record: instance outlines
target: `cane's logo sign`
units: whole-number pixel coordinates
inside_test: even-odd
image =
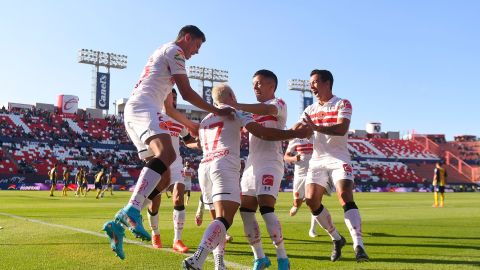
[[[63,107],[63,111],[69,111],[75,108],[76,107],[78,107],[78,98],[74,97],[72,97],[65,101],[64,102]]]

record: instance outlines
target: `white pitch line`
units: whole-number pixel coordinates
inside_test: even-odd
[[[100,237],[107,238],[105,234],[95,232],[79,228],[59,224],[49,223],[41,220],[28,218],[11,214],[0,212],[0,215],[6,216],[17,219],[21,220],[40,224],[52,227],[79,232],[81,233],[88,234]],[[233,262],[225,261],[225,265],[232,268],[246,270],[250,269],[249,267]],[[139,241],[131,240],[124,238],[124,243],[134,244],[140,246],[147,248],[155,249],[151,245],[143,243]],[[170,249],[162,248],[161,251],[179,254]],[[192,253],[184,253],[183,256],[188,256],[192,255]],[[206,259],[212,262],[214,261],[210,257]]]

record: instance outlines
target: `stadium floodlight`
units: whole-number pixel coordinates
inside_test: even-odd
[[[109,70],[110,68],[125,69],[127,66],[127,55],[121,55],[112,53],[108,53],[104,52],[85,49],[80,49],[78,57],[78,62],[81,63],[94,65],[98,67],[101,66],[107,67]]]
[[[292,79],[288,81],[288,89],[291,90],[299,91],[304,92],[310,91],[310,84],[309,80],[296,79]]]
[[[300,91],[301,93],[300,108],[302,112],[308,105],[312,104],[313,101],[313,97],[311,97],[311,93],[310,82],[309,80],[295,79],[292,79],[288,80],[288,88],[289,90]],[[305,96],[306,92],[310,94],[310,96]]]
[[[188,77],[194,79],[196,79],[202,81],[202,83],[205,81],[215,82],[227,82],[228,80],[228,71],[203,67],[195,66],[189,66],[188,71]]]
[[[91,100],[92,104],[92,107],[104,109],[108,111],[109,106],[107,102],[109,98],[110,72],[110,68],[123,69],[127,68],[127,56],[119,54],[105,52],[88,49],[80,49],[78,53],[78,63],[88,64],[94,66],[96,70],[92,72],[92,96]],[[100,73],[99,71],[100,67],[107,67],[107,73]],[[101,104],[97,103],[99,95],[102,95],[101,100]],[[97,77],[100,78],[101,82],[97,82]]]

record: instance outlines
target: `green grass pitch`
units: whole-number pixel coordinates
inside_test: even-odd
[[[371,259],[369,263],[358,264],[355,260],[350,238],[343,220],[343,212],[335,197],[325,197],[324,204],[329,210],[338,229],[348,241],[340,261],[333,263],[329,261],[331,246],[330,238],[319,228],[319,238],[309,238],[308,233],[310,212],[303,205],[295,217],[289,217],[288,212],[291,205],[291,193],[281,193],[275,210],[282,224],[286,248],[293,269],[480,269],[480,193],[446,193],[446,206],[442,208],[432,208],[433,195],[429,193],[356,193],[355,197],[362,216],[364,237],[367,251]],[[92,192],[85,198],[76,198],[71,191],[68,197],[60,197],[60,192],[53,198],[48,196],[48,192],[30,191],[0,191],[0,269],[179,269],[184,255],[171,252],[173,233],[171,201],[164,196],[160,212],[160,226],[164,250],[156,250],[137,244],[125,244],[126,260],[120,261],[110,249],[108,241],[100,230],[104,222],[112,218],[116,211],[128,201],[130,192],[116,192],[114,196],[106,195],[104,199],[96,200]],[[225,261],[236,263],[228,269],[247,269],[252,266],[253,255],[244,237],[240,218],[238,214],[229,232],[234,238],[234,242],[227,245]],[[183,234],[184,242],[194,251],[210,218],[207,212],[204,216],[204,224],[200,227],[195,226],[194,219],[199,193],[194,191],[187,211],[185,228]],[[272,260],[272,269],[276,269],[275,251],[261,218],[257,213],[262,232],[263,245],[266,253]],[[214,269],[210,260],[203,269]],[[128,231],[127,238],[136,241]]]

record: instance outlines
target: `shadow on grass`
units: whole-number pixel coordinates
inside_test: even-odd
[[[480,237],[464,237],[444,236],[436,236],[416,235],[396,235],[384,233],[365,233],[373,237],[385,237],[404,238],[414,238],[419,239],[417,238],[428,239],[446,239],[457,240],[461,239],[468,240],[480,240]]]
[[[447,260],[433,259],[411,258],[375,258],[371,258],[371,262],[376,262],[397,263],[422,264],[428,264],[449,265],[469,265],[480,266],[480,262],[479,261],[475,261],[453,260]]]

